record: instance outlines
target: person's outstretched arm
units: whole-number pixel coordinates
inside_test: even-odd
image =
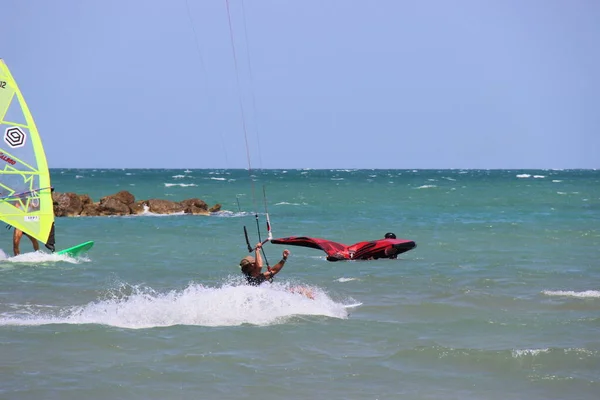
[[[278,273],[283,267],[285,264],[290,253],[287,249],[283,251],[281,260],[271,268],[269,268],[269,271],[265,273],[266,278],[267,277],[271,277]]]

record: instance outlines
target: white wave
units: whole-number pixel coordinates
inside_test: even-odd
[[[564,182],[562,180],[552,180],[553,183],[557,183]]]
[[[73,264],[78,264],[83,261],[91,261],[87,256],[73,258],[67,255],[59,255],[55,253],[47,253],[43,251],[35,251],[24,253],[11,257],[6,253],[0,249],[0,261],[3,263],[17,263],[34,264],[37,266],[44,265],[48,263],[65,262]]]
[[[217,177],[211,177],[208,179],[212,180],[225,181],[226,179],[227,178]]]
[[[519,174],[515,176],[518,178],[529,178],[532,176],[529,174]]]
[[[335,301],[322,290],[314,287],[305,287],[312,292],[314,299],[309,298],[300,293],[292,293],[293,285],[284,283],[264,284],[259,287],[252,287],[240,283],[242,279],[236,279],[219,287],[208,287],[193,283],[184,289],[161,292],[148,288],[121,285],[100,298],[87,304],[60,308],[44,306],[39,306],[33,309],[28,305],[19,306],[7,313],[0,315],[0,325],[11,326],[61,324],[98,324],[133,329],[139,329],[180,325],[211,326],[235,326],[243,324],[264,325],[280,324],[295,316],[302,315],[324,316],[343,319],[348,317],[345,302],[351,307],[357,306],[357,302],[351,299],[344,302]]]
[[[171,187],[175,186],[184,187],[195,187],[198,185],[194,184],[190,184],[176,183],[164,183],[165,187]]]
[[[183,175],[175,175],[173,176],[172,177],[172,178],[177,179],[185,178],[187,176]]]
[[[226,210],[220,210],[222,211],[215,212],[211,214],[211,215],[219,217],[241,217],[250,216],[253,214],[249,212],[234,212]]]
[[[337,279],[337,281],[343,283],[357,280],[357,278],[346,278],[342,277],[342,278]]]
[[[538,179],[542,178],[545,178],[545,176],[541,175],[535,175],[532,177]]]
[[[512,349],[512,356],[516,358],[518,357],[531,356],[536,356],[541,354],[553,352],[560,351],[565,354],[576,354],[582,356],[588,356],[595,357],[598,353],[598,351],[584,348],[568,347],[570,348],[556,349],[545,348],[535,349]]]
[[[296,206],[307,205],[307,203],[296,203],[284,202],[281,202],[274,204],[275,206],[284,205],[289,205]]]
[[[600,298],[600,291],[594,290],[590,290],[581,292],[569,291],[552,291],[546,290],[542,293],[549,296],[563,296],[567,297],[588,298]]]
[[[548,348],[546,348],[542,349],[524,349],[520,350],[515,348],[512,352],[512,356],[515,358],[526,356],[536,356],[542,353],[546,353],[550,351],[549,350]]]
[[[344,178],[332,178],[329,180],[336,181],[342,181],[346,179]]]
[[[436,185],[424,185],[420,186],[414,189],[419,189],[434,188],[438,186]]]
[[[158,217],[162,218],[162,217],[185,216],[189,216],[194,214],[186,214],[184,211],[176,212],[169,214],[163,214],[155,213],[151,212],[147,206],[144,206],[145,210],[141,213],[137,214],[133,214],[122,216],[109,216],[109,218],[117,218],[121,217],[126,218],[151,217]]]
[[[84,178],[84,176],[80,175],[75,175],[75,178],[78,179]]]

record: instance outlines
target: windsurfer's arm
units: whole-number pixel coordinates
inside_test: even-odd
[[[285,264],[290,253],[287,249],[283,251],[281,260],[266,272],[264,273],[265,277],[269,278],[273,276],[279,272],[283,267]]]

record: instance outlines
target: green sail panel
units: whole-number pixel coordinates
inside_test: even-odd
[[[0,58],[0,216],[0,220],[19,229],[42,242],[47,244],[54,220],[53,205],[49,172],[43,145],[31,113],[17,84],[4,61]]]

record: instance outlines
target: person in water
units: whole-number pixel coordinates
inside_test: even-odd
[[[13,247],[14,255],[16,256],[20,254],[20,242],[23,235],[25,235],[31,240],[34,250],[37,251],[39,250],[39,244],[37,240],[29,235],[16,228],[14,228],[13,239]]]
[[[240,262],[241,270],[245,277],[248,284],[254,286],[258,286],[264,282],[267,281],[271,282],[274,275],[280,272],[285,264],[290,253],[289,250],[285,249],[282,254],[282,259],[272,267],[268,267],[267,272],[262,272],[263,262],[261,254],[262,243],[259,242],[255,248],[255,257],[249,256],[244,257]]]

